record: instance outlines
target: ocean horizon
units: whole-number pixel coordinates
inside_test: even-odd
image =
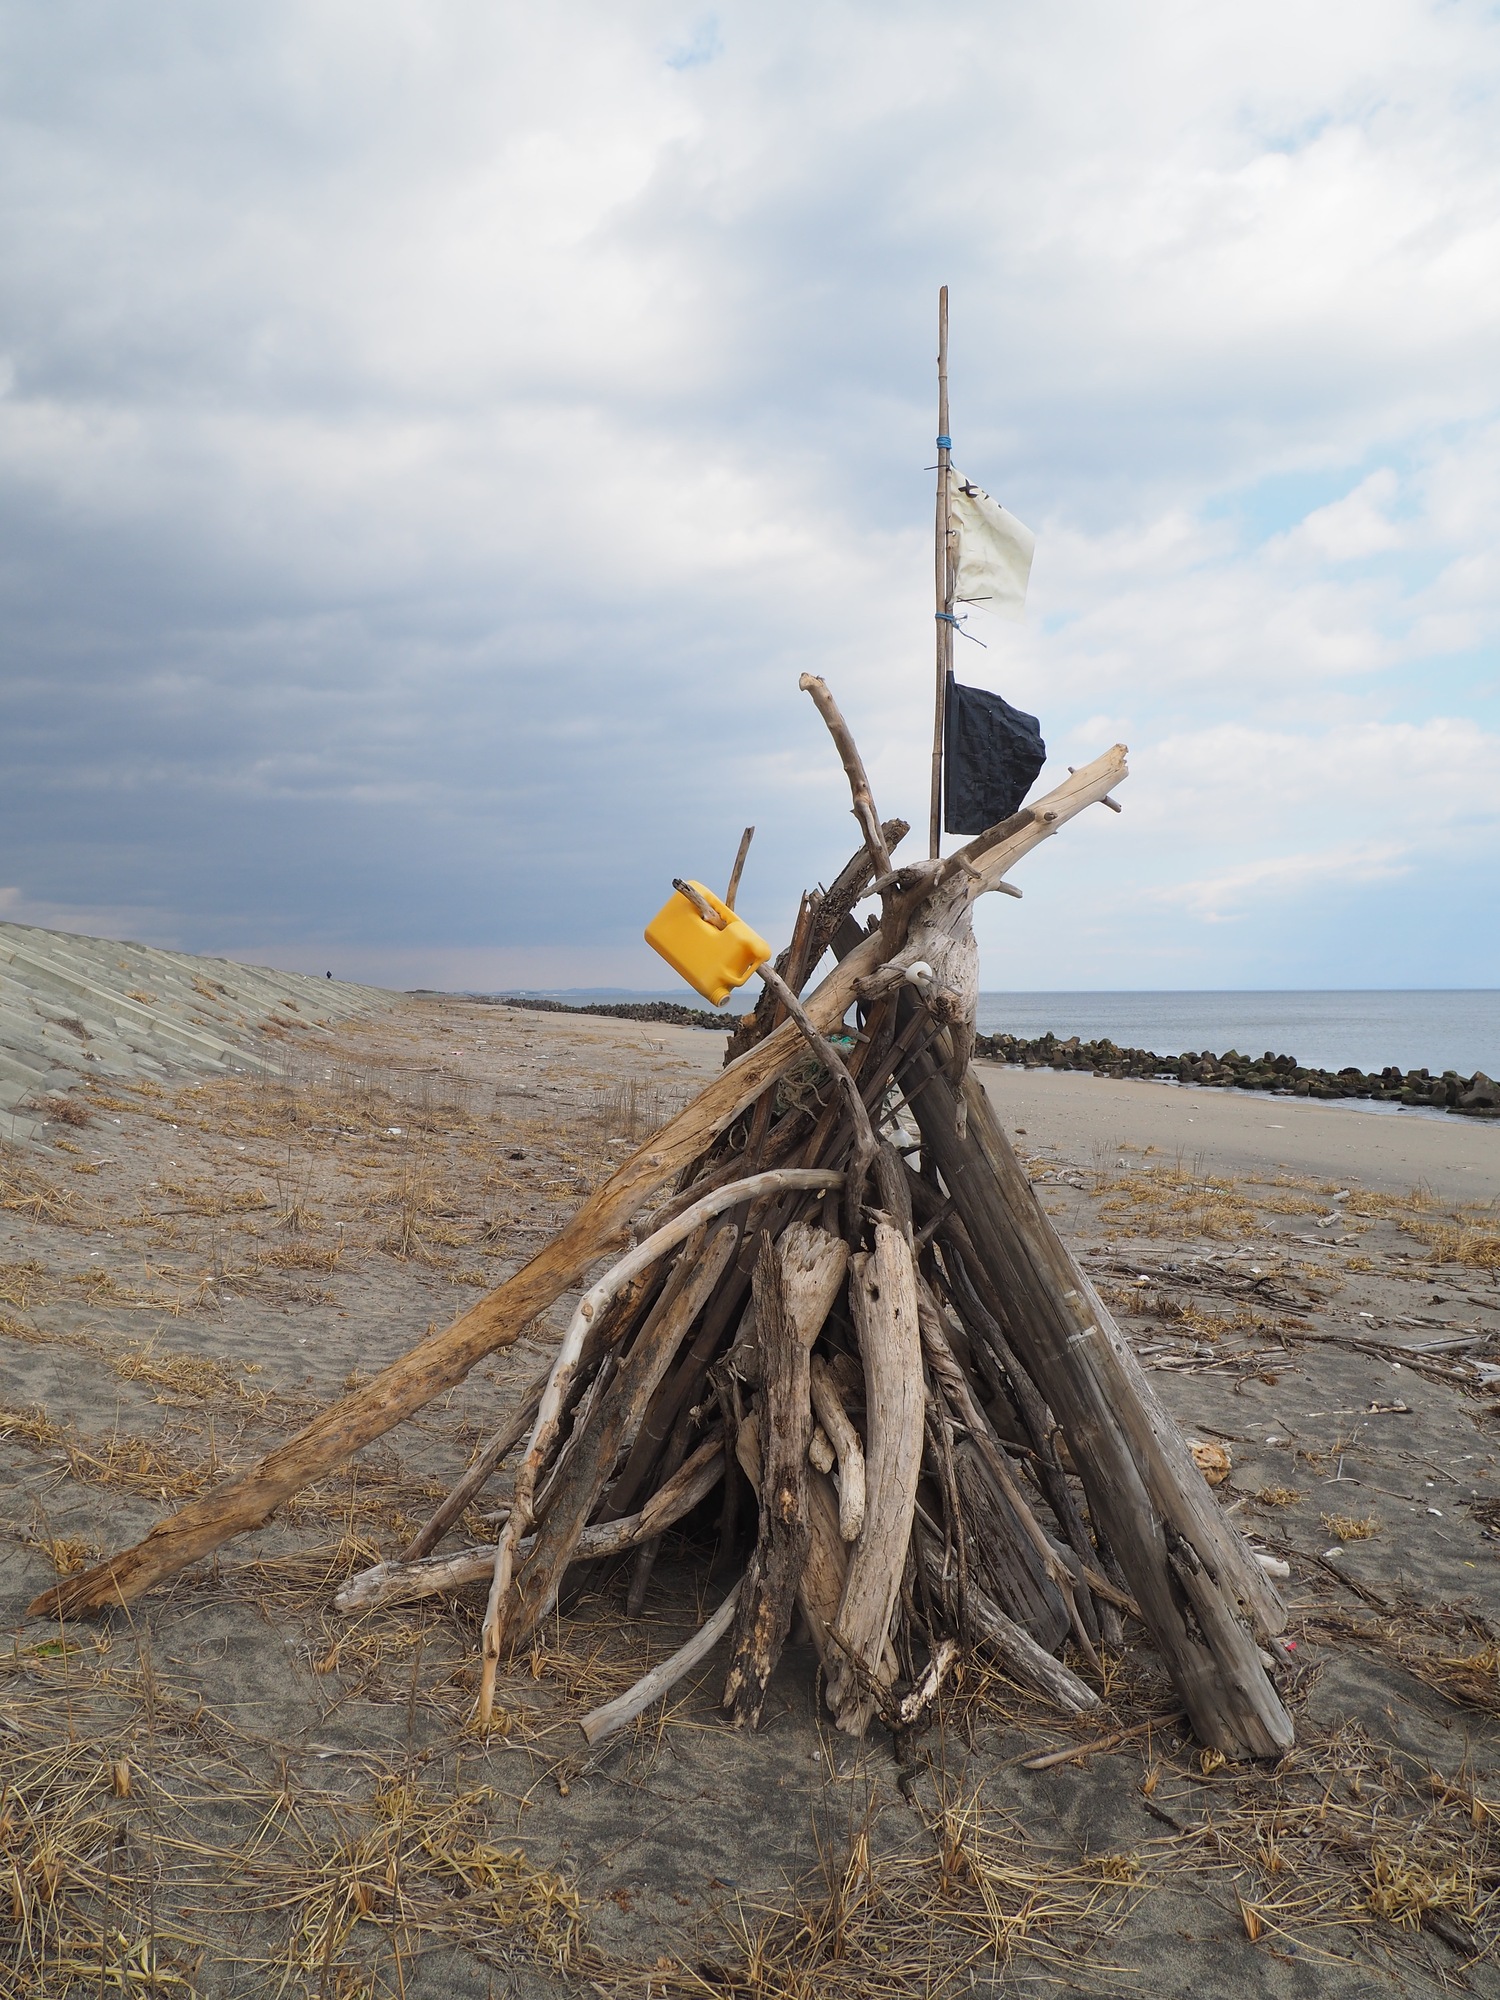
[[[1198,1052],[1291,1055],[1307,1068],[1379,1070],[1386,1066],[1500,1075],[1500,989],[1330,989],[1326,990],[987,991],[980,994],[977,1025],[981,1034],[1006,1033],[1029,1039],[1053,1032],[1061,1038],[1102,1039],[1164,1055]],[[692,1007],[705,1004],[688,988],[673,989],[530,989],[525,996],[575,1004],[668,1000]],[[725,1015],[753,1006],[758,987],[754,982],[731,997]]]

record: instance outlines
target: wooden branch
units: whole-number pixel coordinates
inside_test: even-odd
[[[673,889],[687,899],[700,917],[714,929],[726,929],[726,920],[693,884],[680,878],[673,878]]]
[[[810,961],[813,967],[832,944],[836,934],[877,878],[877,871],[867,849],[862,847],[840,873],[826,891],[820,904],[814,940],[817,955]],[[881,822],[881,831],[888,853],[893,854],[911,828],[904,819],[895,818]]]
[[[1061,829],[1068,821],[1094,803],[1102,803],[1106,795],[1129,775],[1124,744],[1117,744],[1090,763],[1070,773],[1064,783],[1020,813],[981,834],[945,861],[945,872],[957,866],[972,868],[978,878],[975,895],[994,889],[1020,857]]]
[[[532,1428],[550,1370],[539,1375],[523,1394],[517,1406],[480,1449],[473,1462],[397,1559],[403,1564],[418,1562],[432,1551],[477,1496],[506,1455]]]
[[[617,1247],[632,1216],[697,1158],[795,1059],[804,1042],[800,1030],[789,1020],[735,1059],[672,1120],[642,1144],[529,1262],[442,1332],[424,1339],[255,1464],[159,1522],[141,1542],[40,1594],[26,1615],[52,1619],[92,1615],[113,1604],[125,1604],[209,1554],[233,1536],[260,1525],[292,1494],[313,1483],[463,1379],[484,1356],[512,1343],[599,1259]],[[1036,804],[1029,825],[1011,834],[994,850],[999,875],[1090,801],[1089,775],[1107,763],[1107,786],[1123,777],[1123,757],[1112,751]],[[901,940],[876,932],[853,946],[803,1004],[820,1033],[836,1028],[857,994],[859,984]]]
[[[593,1747],[627,1726],[712,1652],[733,1621],[743,1585],[743,1580],[733,1587],[714,1614],[684,1646],[647,1674],[626,1693],[586,1715],[579,1724],[586,1739]]]
[[[863,842],[827,891],[821,895],[814,910],[806,897],[798,915],[808,920],[805,951],[798,936],[774,959],[775,968],[799,993],[846,922],[853,926],[855,946],[865,935],[853,921],[850,913],[867,892],[876,873]],[[769,1034],[779,1016],[776,996],[768,990],[761,993],[754,1009],[739,1018],[727,1044],[726,1063],[733,1061]],[[882,822],[882,830],[888,849],[894,850],[910,830],[907,822],[898,818]],[[769,1102],[763,1098],[761,1108],[769,1112]]]
[[[956,1641],[945,1639],[938,1643],[921,1679],[903,1699],[898,1712],[901,1725],[905,1728],[913,1726],[935,1702],[943,1682],[958,1660],[959,1650]]]
[[[915,1273],[908,1241],[892,1223],[876,1220],[873,1250],[851,1261],[851,1298],[866,1376],[867,1495],[865,1524],[852,1550],[835,1635],[846,1657],[830,1676],[828,1694],[841,1728],[853,1735],[863,1734],[875,1706],[871,1691],[885,1684],[883,1662],[911,1535],[922,1450],[924,1393]]]
[[[1075,1601],[1073,1576],[1054,1553],[1010,1467],[998,1438],[977,1403],[947,1341],[937,1305],[924,1281],[918,1278],[918,1311],[923,1350],[935,1378],[968,1432],[998,1492],[1005,1501],[1066,1608],[1078,1644],[1091,1665],[1098,1669],[1100,1663]]]
[[[719,1187],[636,1246],[583,1294],[566,1331],[544,1392],[529,1447],[517,1473],[510,1514],[497,1542],[493,1581],[485,1618],[479,1715],[481,1727],[488,1728],[492,1710],[494,1682],[505,1631],[508,1597],[517,1545],[532,1524],[532,1505],[539,1474],[555,1439],[589,1325],[617,1291],[692,1234],[702,1224],[729,1208],[785,1189],[824,1190],[842,1184],[842,1175],[819,1169],[778,1169]]]
[[[1069,1713],[1086,1713],[1101,1706],[1100,1697],[1082,1679],[1038,1644],[1026,1630],[1007,1617],[979,1587],[971,1582],[964,1609],[965,1634],[971,1642],[992,1656],[1010,1677],[1042,1694]],[[918,1556],[935,1590],[943,1591],[942,1554],[934,1538],[920,1530],[917,1539]]]
[[[783,1649],[810,1540],[807,1506],[807,1456],[811,1425],[808,1373],[809,1348],[788,1310],[777,1249],[768,1231],[762,1233],[754,1280],[754,1302],[761,1357],[765,1422],[758,1541],[745,1575],[736,1622],[734,1651],[722,1702],[739,1725],[758,1726],[768,1685]]]
[[[833,1634],[847,1574],[847,1550],[839,1535],[837,1503],[829,1477],[814,1471],[808,1478],[807,1499],[810,1536],[808,1553],[798,1585],[797,1602],[807,1621],[826,1680],[842,1658],[842,1651]],[[735,1447],[737,1460],[752,1488],[759,1494],[761,1475],[759,1412],[750,1412],[739,1426]],[[896,1661],[888,1646],[881,1670],[887,1680],[895,1679]]]
[[[758,974],[780,1001],[819,1059],[828,1069],[843,1093],[854,1130],[854,1146],[848,1175],[850,1205],[861,1202],[866,1177],[877,1151],[877,1140],[863,1096],[841,1053],[826,1036],[820,1033],[798,997],[768,963],[757,967]]]
[[[583,1529],[570,1556],[574,1563],[608,1558],[657,1536],[690,1513],[716,1487],[724,1472],[724,1443],[721,1433],[712,1434],[638,1513]],[[441,1557],[378,1564],[352,1578],[335,1594],[334,1608],[348,1616],[394,1604],[408,1602],[487,1580],[493,1575],[495,1547],[491,1542]]]
[[[946,1211],[940,1225],[943,1237],[943,1268],[956,1309],[970,1337],[982,1367],[988,1354],[990,1369],[999,1364],[1037,1458],[1037,1477],[1068,1545],[1083,1564],[1095,1566],[1096,1550],[1058,1457],[1053,1417],[1001,1326],[977,1294],[968,1262],[978,1262],[961,1220]],[[1115,1595],[1096,1594],[1101,1637],[1114,1647],[1122,1644],[1123,1632],[1118,1613],[1123,1600],[1118,1587]],[[1109,1572],[1109,1560],[1101,1551],[1097,1566]],[[1131,1601],[1123,1607],[1139,1620],[1139,1608]]]
[[[744,866],[756,828],[752,825],[747,827],[743,831],[725,895],[723,899],[728,909],[735,910],[737,894]]]
[[[811,1357],[811,1390],[813,1406],[839,1467],[839,1529],[842,1540],[850,1544],[858,1538],[866,1513],[866,1467],[861,1442],[845,1410],[832,1376],[820,1356]]]
[[[789,1223],[777,1239],[780,1280],[787,1316],[803,1349],[811,1350],[843,1285],[849,1262],[849,1247],[843,1239],[806,1220]]]
[[[853,814],[861,828],[877,879],[891,871],[891,858],[873,800],[862,760],[852,734],[824,680],[811,674],[802,674],[798,686],[812,697],[838,749],[851,789]]]

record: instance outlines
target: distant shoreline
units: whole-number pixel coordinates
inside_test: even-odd
[[[1294,1056],[1266,1053],[1257,1059],[1237,1052],[1190,1051],[1181,1055],[1160,1055],[1148,1050],[1120,1047],[1107,1037],[1084,1042],[1077,1034],[1064,1040],[1050,1032],[1031,1039],[1002,1034],[976,1036],[974,1053],[978,1057],[1022,1068],[1086,1071],[1098,1076],[1174,1081],[1186,1085],[1328,1101],[1356,1101],[1449,1112],[1477,1119],[1500,1119],[1500,1087],[1481,1070],[1464,1077],[1451,1069],[1434,1078],[1426,1068],[1403,1071],[1392,1065],[1375,1074],[1351,1065],[1337,1071],[1300,1065]],[[590,1015],[730,1033],[742,1018],[662,1000],[573,1004],[537,995],[482,996],[495,1004],[541,1012]]]

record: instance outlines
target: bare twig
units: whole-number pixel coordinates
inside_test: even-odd
[[[825,682],[819,676],[803,674],[798,682],[801,689],[811,695],[837,747],[849,781],[853,801],[852,810],[864,836],[877,879],[891,873],[891,860],[884,833],[874,805],[868,779],[851,731]]]

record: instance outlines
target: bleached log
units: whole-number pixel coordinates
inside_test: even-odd
[[[1046,1651],[1024,1628],[1012,1620],[971,1580],[965,1596],[962,1616],[966,1636],[994,1659],[1010,1677],[1040,1693],[1069,1713],[1084,1713],[1101,1706],[1100,1697],[1073,1671]],[[929,1534],[919,1531],[917,1542],[919,1556],[933,1591],[947,1596],[950,1579],[943,1577],[941,1548]]]
[[[846,1544],[857,1540],[866,1516],[866,1471],[863,1449],[858,1435],[842,1404],[835,1382],[821,1357],[814,1355],[811,1362],[811,1390],[813,1406],[839,1467],[839,1532]]]
[[[739,1232],[734,1222],[722,1222],[705,1244],[693,1238],[683,1250],[664,1291],[596,1405],[575,1419],[565,1451],[554,1467],[537,1511],[541,1521],[534,1543],[516,1569],[506,1631],[513,1644],[533,1630],[551,1603],[562,1572],[573,1559],[576,1542],[596,1508],[621,1451],[632,1443],[651,1398],[738,1248]]]
[[[852,1551],[834,1635],[844,1655],[829,1676],[829,1700],[842,1730],[861,1736],[874,1710],[873,1691],[884,1684],[883,1662],[911,1534],[924,1437],[924,1393],[915,1272],[907,1238],[890,1223],[879,1219],[874,1226],[874,1248],[851,1259],[851,1297],[866,1377],[866,1515]]]
[[[758,1725],[770,1679],[784,1646],[809,1545],[807,1452],[811,1431],[807,1349],[786,1305],[780,1259],[769,1232],[762,1232],[754,1279],[754,1300],[761,1353],[763,1430],[757,1543],[744,1577],[736,1623],[734,1650],[722,1700],[738,1724]]]
[[[843,1239],[808,1221],[798,1220],[783,1230],[777,1242],[782,1292],[788,1316],[804,1349],[811,1350],[843,1285],[849,1262],[848,1245]]]
[[[814,1470],[808,1478],[807,1501],[810,1536],[808,1552],[798,1587],[798,1605],[805,1618],[827,1681],[842,1652],[833,1634],[847,1574],[848,1551],[839,1534],[838,1504],[830,1478]],[[759,1414],[750,1412],[739,1427],[735,1445],[737,1459],[754,1491],[759,1492],[761,1477]],[[882,1659],[882,1675],[888,1682],[895,1678],[896,1662],[889,1645]]]
[[[545,1371],[528,1387],[514,1411],[484,1443],[473,1462],[398,1558],[403,1565],[418,1562],[432,1551],[477,1496],[506,1455],[528,1434],[535,1420],[548,1375]]]
[[[1074,1578],[1052,1549],[1012,1471],[990,1423],[979,1406],[946,1339],[938,1307],[924,1281],[918,1279],[918,1311],[923,1350],[932,1373],[968,1433],[996,1489],[1032,1548],[1034,1555],[1061,1598],[1081,1650],[1097,1669],[1098,1659],[1082,1620],[1074,1593]]]
[[[690,1640],[621,1696],[584,1716],[579,1725],[591,1747],[623,1729],[711,1653],[733,1623],[744,1580],[733,1587],[716,1611]]]

